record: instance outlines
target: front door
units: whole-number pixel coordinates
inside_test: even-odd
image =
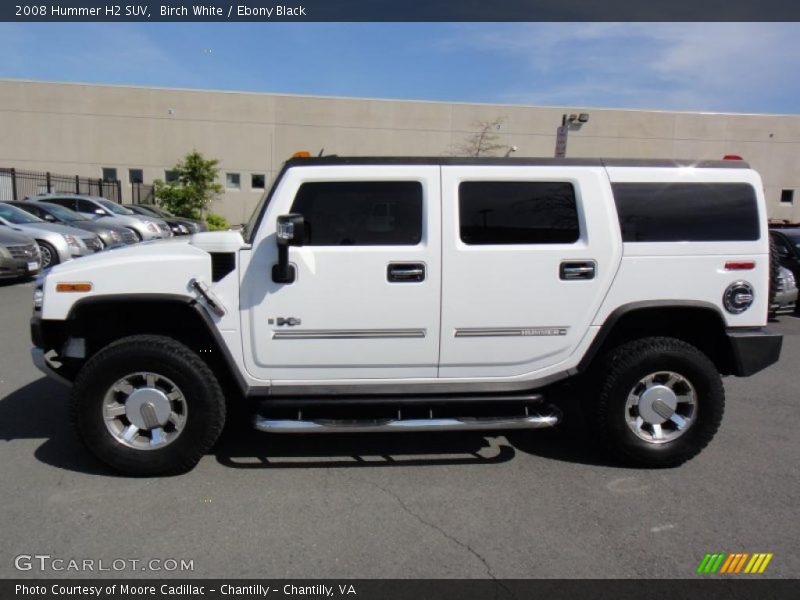
[[[241,295],[246,364],[252,376],[275,383],[340,382],[353,379],[383,380],[437,377],[439,350],[441,273],[440,212],[440,172],[438,166],[355,166],[351,167],[299,166],[288,170],[277,187],[250,251],[243,252]],[[303,247],[289,247],[289,259],[296,269],[296,280],[289,284],[273,282],[271,272],[277,258],[275,235],[277,216],[295,212],[305,216],[307,241]]]

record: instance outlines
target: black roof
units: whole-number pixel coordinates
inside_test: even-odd
[[[303,166],[349,165],[431,165],[454,166],[579,166],[612,167],[651,167],[674,168],[681,167],[746,169],[750,166],[747,162],[738,160],[686,160],[664,159],[620,159],[590,158],[550,158],[498,157],[382,157],[368,156],[362,157],[354,156],[350,157],[332,155],[319,157],[291,158],[286,162],[286,167]]]

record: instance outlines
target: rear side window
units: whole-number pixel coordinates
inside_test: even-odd
[[[317,246],[336,246],[349,245],[370,246],[393,245],[416,245],[422,240],[422,186],[420,182],[407,181],[363,182],[315,182],[302,184],[292,207],[292,212],[303,214],[306,225],[306,245]]]
[[[48,202],[75,210],[76,200],[71,198],[48,198],[44,201]]]
[[[751,185],[742,183],[617,183],[612,185],[624,242],[726,241],[749,241],[759,239],[759,221],[755,191]]]
[[[88,200],[82,199],[78,199],[77,204],[77,208],[78,212],[87,213],[94,213],[99,207],[92,202]]]
[[[580,236],[575,191],[572,183],[562,182],[462,182],[459,186],[459,204],[460,236],[463,243],[475,245],[535,244],[574,243]]]

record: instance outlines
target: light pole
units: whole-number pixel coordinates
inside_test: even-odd
[[[562,158],[566,157],[568,134],[571,127],[577,130],[585,123],[589,120],[589,113],[581,113],[579,114],[562,114],[562,124],[557,128],[555,151],[554,157],[558,158]]]

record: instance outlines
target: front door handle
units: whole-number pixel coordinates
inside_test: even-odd
[[[596,263],[593,261],[565,261],[560,264],[559,274],[561,280],[589,280],[594,279],[596,272]]]
[[[388,265],[387,270],[387,280],[390,282],[421,282],[425,280],[425,265],[421,263],[393,263]]]

